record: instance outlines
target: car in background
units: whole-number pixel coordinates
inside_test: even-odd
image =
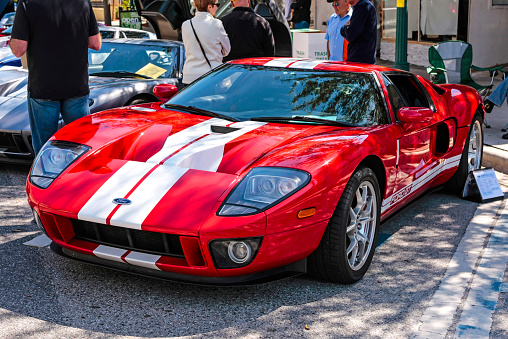
[[[181,82],[184,57],[184,50],[183,43],[172,41],[141,39],[103,40],[102,48],[98,51],[89,50],[89,63],[90,109],[92,113],[115,107],[158,101],[157,97],[153,93],[153,88],[159,84],[172,84],[181,87]],[[27,88],[28,74],[27,69],[8,67],[0,72],[0,162],[23,163],[30,163],[34,157],[32,146],[27,101]]]
[[[6,37],[10,38],[10,36],[12,33],[12,27],[14,26],[11,26],[2,31],[0,31],[0,38],[4,38]]]
[[[142,30],[133,29],[114,26],[99,26],[99,30],[103,39],[116,39],[123,38],[146,39],[158,39],[155,33],[150,32]]]
[[[0,32],[12,26],[14,22],[15,14],[17,13],[13,12],[8,12],[10,13],[6,13],[0,20]]]
[[[355,283],[366,274],[375,252],[381,222],[432,188],[445,184],[450,191],[460,194],[471,170],[480,168],[482,159],[484,107],[480,95],[471,87],[453,84],[437,85],[411,73],[374,65],[289,58],[254,58],[232,61],[220,66],[176,94],[175,86],[161,85],[154,88],[163,102],[109,110],[77,120],[58,131],[42,149],[34,163],[27,182],[28,199],[37,223],[53,242],[51,249],[62,256],[121,270],[187,282],[219,284],[248,284],[308,272],[319,279],[346,284]]]
[[[0,68],[7,66],[19,67],[22,66],[21,59],[17,57],[12,53],[11,49],[7,47],[8,48],[0,48]]]

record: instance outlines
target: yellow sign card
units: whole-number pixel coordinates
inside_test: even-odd
[[[397,7],[402,8],[406,7],[405,6],[405,0],[397,0]]]
[[[159,67],[151,63],[149,63],[143,67],[136,72],[136,74],[147,76],[153,79],[156,79],[167,71],[166,69]]]

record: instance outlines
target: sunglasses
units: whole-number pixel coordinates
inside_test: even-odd
[[[219,2],[212,4],[218,8],[220,7],[220,3]]]

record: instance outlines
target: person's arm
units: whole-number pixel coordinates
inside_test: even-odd
[[[367,22],[369,19],[369,13],[366,7],[354,8],[353,14],[348,24],[347,24],[341,28],[341,35],[349,41],[349,42],[354,41],[360,37],[364,30]]]
[[[88,48],[90,48],[94,50],[99,51],[102,45],[102,38],[100,33],[97,34],[89,37],[88,46]]]
[[[101,49],[102,43],[102,39],[94,13],[91,5],[90,4],[89,23],[89,34],[88,47],[97,51]]]
[[[229,38],[220,20],[218,20],[219,25],[219,38],[221,46],[221,52],[223,57],[227,56],[230,53],[231,47]]]
[[[18,58],[25,54],[27,49],[28,41],[21,40],[17,39],[12,39],[11,37],[9,44],[13,54]]]
[[[330,57],[329,42],[327,39],[327,58],[329,61]]]
[[[29,39],[29,28],[28,19],[25,8],[26,4],[24,0],[20,0],[17,11],[15,16],[10,40],[9,45],[13,53],[16,57],[20,57],[26,53]]]

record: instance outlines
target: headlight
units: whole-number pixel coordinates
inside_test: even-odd
[[[290,196],[304,186],[310,181],[310,174],[300,170],[275,167],[257,167],[250,171],[234,189],[228,196],[220,208],[218,214],[220,216],[233,216],[255,214],[267,209]]]
[[[59,141],[52,141],[45,144],[37,156],[30,174],[30,182],[36,186],[43,189],[47,188],[69,165],[90,149],[90,147],[83,145],[69,142]]]

